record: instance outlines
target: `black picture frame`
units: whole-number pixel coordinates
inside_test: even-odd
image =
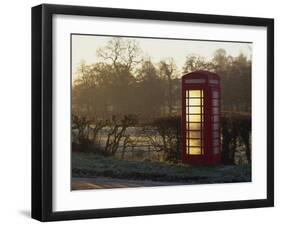
[[[195,14],[170,12],[135,10],[129,9],[105,8],[76,6],[56,5],[43,4],[32,8],[32,218],[42,221],[71,220],[75,219],[98,218],[130,216],[140,215],[161,214],[202,211],[221,210],[251,208],[274,206],[274,99],[274,19],[231,16]],[[265,199],[200,203],[188,204],[172,204],[168,205],[102,209],[86,210],[79,210],[56,212],[52,211],[52,132],[52,113],[53,99],[52,89],[53,85],[52,72],[52,19],[55,14],[90,16],[118,18],[139,19],[189,22],[219,24],[256,26],[267,28],[267,198]]]

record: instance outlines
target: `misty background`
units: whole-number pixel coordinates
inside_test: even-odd
[[[222,87],[222,111],[251,112],[251,44],[247,43],[217,42],[206,41],[133,38],[127,38],[81,35],[72,35],[72,77],[73,81],[72,100],[72,109],[74,114],[83,115],[91,118],[108,117],[112,115],[122,115],[133,114],[144,120],[150,120],[158,116],[173,115],[178,115],[181,111],[181,76],[186,73],[201,69],[215,72],[220,75]]]

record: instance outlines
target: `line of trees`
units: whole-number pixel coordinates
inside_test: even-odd
[[[175,62],[172,57],[163,58],[159,63],[153,63],[149,57],[141,57],[142,52],[138,44],[135,40],[119,38],[113,38],[106,45],[97,50],[98,62],[91,64],[81,63],[78,68],[76,77],[73,82],[72,103],[73,113],[77,115],[84,116],[88,118],[108,118],[114,115],[120,116],[131,114],[137,115],[141,122],[165,116],[180,114],[181,104],[181,74],[188,73],[200,69],[213,71],[217,73],[221,76],[222,86],[222,106],[224,111],[236,111],[251,112],[251,60],[242,54],[237,57],[228,56],[224,49],[218,49],[214,54],[213,58],[209,61],[200,56],[194,55],[187,55],[184,66],[181,71],[177,67]]]

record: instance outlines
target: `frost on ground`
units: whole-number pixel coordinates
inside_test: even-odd
[[[95,181],[106,181],[107,185],[111,181],[117,180],[124,181],[128,180],[132,183],[143,184],[138,181],[145,181],[142,186],[155,186],[167,183],[175,184],[199,184],[216,183],[251,182],[251,165],[230,165],[208,166],[191,166],[180,164],[175,164],[163,162],[141,161],[136,161],[122,160],[112,157],[105,157],[89,153],[72,153],[72,175],[73,181],[77,181],[80,178],[89,178],[89,180],[97,179]]]

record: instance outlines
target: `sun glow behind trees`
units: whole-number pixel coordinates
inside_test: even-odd
[[[225,49],[218,49],[208,55],[210,59],[187,51],[182,60],[182,69],[178,63],[179,56],[175,53],[182,51],[176,50],[168,55],[163,55],[158,62],[154,62],[156,53],[152,56],[148,56],[146,48],[144,51],[141,47],[144,42],[139,39],[117,38],[111,38],[107,37],[105,44],[95,49],[92,49],[93,54],[97,57],[95,61],[91,63],[83,61],[73,72],[73,90],[72,95],[73,99],[72,104],[73,112],[77,114],[89,117],[108,117],[111,115],[121,115],[134,114],[146,121],[160,116],[173,115],[178,115],[181,109],[180,98],[181,100],[180,79],[181,75],[196,70],[201,69],[213,71],[217,73],[221,76],[222,88],[222,108],[226,111],[238,111],[249,112],[251,109],[251,67],[250,52],[236,56],[228,55]],[[231,43],[227,43],[228,49],[234,49],[237,46],[241,47],[241,43],[232,43],[232,47],[230,48]],[[180,42],[182,46],[185,50],[184,41],[173,40],[173,43]],[[217,43],[209,42],[209,46],[217,46]],[[194,51],[199,47],[194,44]],[[152,39],[151,44],[158,40]],[[225,46],[225,43],[220,43],[220,46]],[[92,37],[93,41],[99,37]],[[144,41],[149,43],[149,38]],[[158,42],[166,42],[162,39]],[[166,40],[169,44],[172,40]],[[167,43],[167,49],[171,47]],[[244,44],[245,48],[250,44]],[[165,52],[162,48],[159,52]],[[165,44],[161,46],[165,49]],[[72,49],[77,50],[77,46]],[[191,111],[197,111],[195,108]]]

